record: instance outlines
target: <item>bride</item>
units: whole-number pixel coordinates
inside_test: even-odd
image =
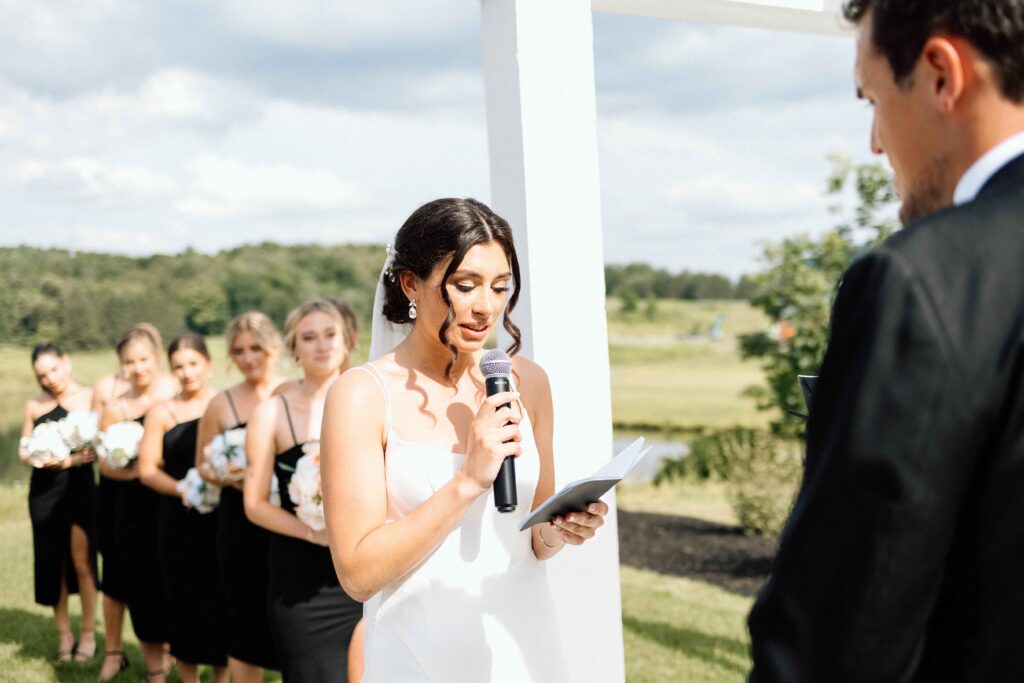
[[[328,393],[322,436],[322,480],[328,535],[336,569],[347,593],[366,603],[365,680],[565,680],[566,673],[552,600],[541,561],[593,537],[609,508],[599,501],[581,512],[521,531],[517,529],[527,513],[554,493],[552,397],[546,375],[539,365],[517,355],[521,333],[508,317],[518,298],[519,266],[509,225],[486,206],[472,199],[438,199],[416,210],[398,232],[377,289],[369,363],[344,374]],[[483,346],[500,318],[511,339],[513,392],[487,397],[478,364]],[[505,514],[497,513],[490,490],[504,457],[516,456],[518,510]]]

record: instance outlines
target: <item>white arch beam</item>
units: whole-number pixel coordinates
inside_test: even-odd
[[[831,35],[848,35],[851,31],[844,23],[839,12],[842,0],[592,0],[593,11],[703,23],[721,24],[805,33]]]

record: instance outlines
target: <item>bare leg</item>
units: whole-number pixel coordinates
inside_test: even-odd
[[[156,643],[140,641],[139,645],[142,652],[146,667],[148,680],[154,683],[164,683],[166,680],[166,672],[164,654],[164,643]]]
[[[58,647],[57,662],[71,662],[74,645],[74,637],[71,630],[68,609],[68,596],[66,579],[62,570],[60,595],[57,603],[54,607],[54,618],[58,633]]]
[[[348,681],[352,683],[356,683],[362,679],[364,668],[364,622],[361,618],[355,628],[349,643],[348,658]]]
[[[125,607],[123,603],[104,594],[103,601],[105,640],[105,654],[103,664],[99,676],[99,681],[107,681],[120,671],[121,661],[123,654],[123,641],[122,636]]]
[[[213,667],[214,677],[214,683],[228,683],[229,668],[220,666]]]
[[[77,661],[88,661],[95,655],[96,643],[94,630],[97,596],[96,585],[89,554],[89,540],[83,529],[76,525],[71,526],[71,559],[77,576],[82,612],[82,619],[81,636],[78,649],[73,658]]]
[[[232,658],[229,658],[229,667],[232,683],[260,683],[263,679],[263,668]]]
[[[198,665],[180,660],[178,660],[176,665],[182,683],[200,683],[198,671]]]

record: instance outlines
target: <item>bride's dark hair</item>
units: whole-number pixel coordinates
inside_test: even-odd
[[[446,338],[446,333],[455,318],[446,286],[449,278],[458,268],[469,250],[476,245],[494,242],[502,247],[509,261],[513,278],[513,290],[508,300],[502,323],[513,341],[507,350],[512,356],[521,348],[521,331],[511,320],[510,315],[518,300],[520,291],[520,271],[511,229],[508,223],[484,204],[474,199],[446,198],[432,201],[420,207],[408,218],[396,234],[390,271],[383,274],[384,299],[383,314],[387,320],[399,324],[410,323],[409,302],[401,287],[400,272],[408,270],[422,280],[427,279],[437,265],[451,258],[440,284],[440,295],[449,308],[449,313],[438,332],[439,339],[450,350],[452,357],[445,371],[448,376],[458,357],[457,349]]]

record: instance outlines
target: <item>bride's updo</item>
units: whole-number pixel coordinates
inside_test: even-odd
[[[385,295],[383,313],[386,319],[395,324],[410,323],[408,299],[404,293],[400,281],[400,272],[408,270],[422,280],[426,280],[437,265],[452,257],[440,283],[440,295],[449,308],[449,315],[438,331],[439,340],[452,351],[452,364],[457,357],[457,351],[446,339],[446,332],[455,319],[446,287],[449,278],[458,268],[469,250],[476,245],[494,242],[502,247],[508,259],[513,277],[513,287],[501,322],[513,341],[507,351],[514,355],[521,347],[521,332],[509,317],[519,298],[520,272],[511,229],[507,222],[483,203],[471,198],[446,198],[432,201],[420,207],[408,218],[396,234],[392,252],[390,268],[382,275]]]

